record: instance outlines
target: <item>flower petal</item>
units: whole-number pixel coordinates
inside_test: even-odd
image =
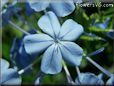
[[[25,3],[25,14],[28,16],[30,16],[34,13],[36,12],[30,7],[29,3]]]
[[[61,61],[62,63],[62,58],[60,50],[58,46],[59,45],[54,44],[48,48],[44,54],[41,65],[41,68],[42,72],[43,72],[47,74],[56,74],[60,72],[62,68],[62,64]]]
[[[106,83],[106,85],[113,86],[114,84],[114,74],[112,74],[112,75],[108,80]]]
[[[1,80],[1,84],[4,85],[17,85],[21,84],[21,78],[17,72],[17,70],[12,68],[6,70],[5,71],[1,70],[1,78],[2,76]]]
[[[76,84],[81,85],[101,85],[102,83],[102,86],[104,82],[103,81],[103,80],[98,78],[95,74],[91,73],[80,73],[80,75],[75,81]]]
[[[53,43],[53,39],[49,36],[45,34],[35,34],[33,35],[29,35],[24,37],[24,46],[27,53],[30,54],[40,53],[41,52],[51,45]]]
[[[9,67],[9,63],[5,60],[1,58],[0,59],[0,69],[4,70],[4,71]]]
[[[69,20],[66,20],[64,24],[63,23],[62,28],[60,32],[59,37],[61,40],[67,40],[72,41],[78,38],[83,32],[83,27],[82,26],[71,19],[67,19]]]
[[[41,29],[46,33],[55,38],[56,37],[58,36],[60,29],[60,24],[56,16],[53,12],[49,12],[47,13],[39,19],[38,24]]]
[[[75,66],[79,66],[81,62],[82,58],[83,51],[81,47],[76,44],[72,42],[61,42],[60,47],[62,54],[62,55],[64,59],[65,60],[69,63],[75,65]]]
[[[70,14],[75,10],[75,6],[73,2],[74,1],[70,1],[66,0],[68,1],[63,0],[65,1],[55,2],[51,2],[49,7],[57,16],[64,17]]]
[[[34,61],[37,55],[38,54],[34,54],[30,55],[27,53],[26,52],[24,46],[23,39],[25,36],[25,34],[22,34],[24,35],[20,38],[14,38],[13,41],[12,46],[10,52],[10,59],[14,66],[18,66],[18,68],[22,69],[26,67]],[[29,30],[31,31],[27,31],[32,34],[36,34],[36,30],[34,29]],[[26,73],[30,73],[30,72],[32,68],[31,68],[26,71],[24,72]]]
[[[49,2],[45,1],[47,2],[42,1],[30,0],[28,0],[28,2],[31,8],[38,12],[41,11],[45,10],[48,6],[49,4]]]

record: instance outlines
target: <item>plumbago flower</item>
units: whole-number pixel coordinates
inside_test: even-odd
[[[20,85],[22,80],[21,79],[21,78],[18,73],[16,68],[9,68],[9,63],[5,60],[1,58],[0,59],[0,72],[1,70],[0,75],[1,78],[0,83],[2,85]]]
[[[30,7],[29,3],[25,3],[25,12],[27,16],[31,16],[35,11]]]
[[[99,76],[101,75],[97,76],[95,74],[87,72],[88,73],[80,73],[80,75],[76,78],[75,83],[78,85],[103,85],[104,83],[102,79],[103,78]]]
[[[34,0],[28,0],[28,2],[31,8],[35,10],[37,12],[39,12],[45,10],[47,8],[49,8],[49,10],[54,12],[57,16],[62,17],[64,17],[72,13],[75,9],[75,7],[74,2],[79,3],[83,2],[81,1],[83,0],[58,0],[60,1],[56,0],[58,1],[51,0],[47,1],[41,0],[38,1]]]
[[[24,41],[24,45],[25,49],[28,54],[39,53],[44,52],[42,51],[46,50],[43,56],[42,62],[41,64],[41,68],[42,72],[46,73],[47,74],[55,74],[60,72],[62,68],[62,58],[69,63],[75,66],[79,66],[81,62],[82,58],[83,51],[81,47],[76,44],[70,41],[73,41],[77,39],[83,32],[83,28],[82,26],[71,19],[66,20],[62,26],[60,26],[60,24],[56,16],[53,12],[49,12],[47,13],[39,19],[38,23],[39,27],[46,33],[30,35],[25,36]]]
[[[101,29],[107,29],[109,24],[109,21],[112,19],[109,17],[107,18],[106,18],[104,22],[100,23],[95,23],[95,18],[93,21],[92,25],[97,27]],[[114,39],[114,30],[112,28],[110,31],[106,33],[106,36],[112,39]]]
[[[21,12],[21,8],[17,6],[16,7],[16,3],[11,3],[13,4],[9,4],[7,8],[3,10],[2,15],[2,26],[6,25],[7,23],[8,25],[8,21],[12,18],[12,16],[16,15],[20,10]]]
[[[32,63],[36,56],[37,55],[30,55],[25,52],[23,41],[22,41],[25,35],[25,34],[21,37],[23,38],[18,39],[20,38],[14,38],[10,52],[10,56],[11,60],[15,67],[16,66],[17,66],[21,69],[26,67],[30,64]],[[35,29],[31,29],[29,32],[29,33],[34,34],[36,33],[36,30]]]
[[[95,23],[94,25],[99,28],[104,29],[106,29],[108,26],[110,19],[111,18],[106,18],[106,20],[102,23]]]

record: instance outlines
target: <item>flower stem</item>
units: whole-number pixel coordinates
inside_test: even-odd
[[[104,51],[105,48],[103,47],[99,49],[89,54],[88,53],[88,57],[94,56]]]
[[[20,31],[27,35],[29,35],[31,34],[21,28],[11,21],[8,22],[8,23],[19,30]]]
[[[29,26],[30,30],[31,28],[35,28],[33,27],[32,26],[29,22],[24,19],[24,17],[19,15],[20,14],[15,14],[15,15],[18,19],[19,20],[25,24]]]
[[[74,84],[73,80],[70,74],[66,65],[64,61],[63,62],[63,67],[65,71],[68,82],[69,83]]]
[[[80,75],[80,71],[78,66],[76,66],[76,70],[79,77]]]
[[[110,77],[111,77],[111,73],[98,64],[89,57],[85,57],[86,59],[96,67],[105,74]]]

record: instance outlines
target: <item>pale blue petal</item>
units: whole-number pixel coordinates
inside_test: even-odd
[[[62,58],[60,50],[58,46],[59,45],[54,44],[48,48],[44,54],[43,57],[41,65],[41,68],[42,72],[46,73],[47,74],[56,74],[60,72],[62,68],[62,64],[61,61],[62,63]]]
[[[1,58],[0,59],[0,69],[4,70],[4,71],[9,67],[9,63],[5,60]]]
[[[8,70],[9,64],[6,60],[2,59],[0,59],[0,65],[1,63],[0,68],[0,84],[5,85],[20,85],[21,83],[21,78],[18,73],[16,68],[9,68]]]
[[[70,1],[66,0],[68,1],[63,0],[65,1],[55,2],[51,2],[49,7],[56,15],[60,17],[64,17],[70,14],[75,10],[75,6],[73,1]]]
[[[112,85],[113,86],[114,84],[114,74],[112,74],[112,75],[108,80],[106,83],[108,85]]]
[[[53,12],[49,12],[47,13],[39,19],[38,24],[41,29],[46,33],[55,38],[58,36],[60,29],[60,24],[56,16]]]
[[[103,23],[96,23],[95,26],[102,29],[106,29],[108,26],[110,19],[109,17],[107,18],[106,19]]]
[[[95,26],[102,29],[106,29],[107,28],[107,24],[103,23],[98,24],[100,23],[96,24]]]
[[[79,75],[77,79],[76,77],[75,83],[78,85],[103,85],[103,83],[104,85],[103,80],[99,79],[95,74],[91,73],[80,73],[80,77]]]
[[[32,1],[28,0],[28,2],[31,8],[38,12],[41,11],[45,10],[48,6],[49,4],[50,3],[46,1],[42,1],[30,0]]]
[[[53,42],[53,39],[49,36],[45,34],[36,34],[32,35],[28,35],[24,37],[24,46],[27,53],[30,54],[40,53],[50,46]]]
[[[61,42],[60,44],[60,48],[62,53],[63,59],[67,61],[69,63],[75,66],[79,66],[81,62],[82,58],[83,52],[82,48],[76,44],[72,42]]]
[[[98,76],[99,79],[103,79],[103,73],[100,73]]]
[[[59,37],[61,40],[67,40],[72,41],[77,39],[83,32],[84,31],[82,26],[71,19],[67,19],[69,20],[66,20],[64,24],[63,23],[62,28],[60,32]]]
[[[41,77],[37,77],[37,79],[35,81],[35,85],[39,85],[40,83],[40,81]]]
[[[0,84],[5,85],[20,85],[22,80],[21,79],[21,78],[18,74],[16,69],[13,69],[12,68],[8,69],[4,70],[6,71],[2,70],[1,73],[1,81],[2,83]]]

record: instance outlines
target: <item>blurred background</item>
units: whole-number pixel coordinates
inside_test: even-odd
[[[81,35],[79,39],[75,41],[77,44],[83,48],[85,54],[87,55],[91,53],[100,48],[104,47],[105,49],[103,52],[97,55],[91,57],[92,59],[103,67],[108,70],[112,73],[114,73],[114,29],[114,6],[112,7],[84,7],[76,6],[76,8],[74,12],[68,16],[60,19],[61,23],[62,24],[65,20],[69,19],[73,19],[74,20],[83,26],[85,32]],[[0,46],[0,57],[1,57],[9,61],[11,65],[12,68],[13,64],[11,60],[11,50],[13,43],[14,39],[22,39],[22,38],[24,34],[8,23],[7,20],[9,20],[13,22],[17,25],[22,28],[26,31],[35,30],[36,32],[40,31],[40,29],[37,24],[38,19],[45,13],[41,12],[35,12],[29,7],[28,3],[22,2],[24,3],[12,3],[16,5],[8,7],[9,4],[10,6],[11,2],[7,2],[2,8],[1,10],[3,14],[2,17],[2,26],[0,29],[0,34],[2,38]],[[42,80],[42,83],[45,84],[65,84],[67,81],[66,76],[64,70],[62,70],[62,72],[58,74],[54,75],[45,75]],[[23,83],[24,84],[33,84],[37,76],[39,71],[40,71],[40,67],[41,59],[39,59],[38,63],[33,66],[32,71],[29,71],[29,72],[22,75]],[[98,75],[98,74],[102,72],[100,71],[85,59],[84,58],[80,66],[80,71],[83,72],[92,72]],[[77,75],[75,67],[70,66],[72,65],[67,64],[68,68],[73,79],[75,80],[75,79]],[[17,44],[20,42],[17,42],[15,47],[19,47],[21,45]],[[41,55],[37,55],[36,57],[41,57],[42,59],[42,53]],[[24,60],[24,57],[21,57],[21,60]],[[20,65],[18,65],[18,68],[21,69]],[[104,2],[100,4],[104,4],[107,2]],[[105,77],[104,81],[108,78],[106,77]],[[17,55],[16,59],[18,57]],[[6,9],[5,11],[3,10]]]

